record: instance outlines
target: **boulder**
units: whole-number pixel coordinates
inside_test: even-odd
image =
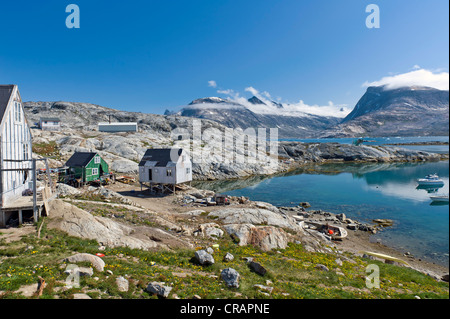
[[[276,227],[270,226],[255,226],[251,224],[247,223],[245,224],[235,224],[225,225],[224,227],[228,234],[236,240],[240,246],[251,245],[258,247],[264,251],[269,251],[275,248],[280,249],[286,249],[288,242],[288,236],[284,230]]]
[[[84,293],[77,293],[73,294],[73,299],[93,299],[90,296]]]
[[[207,224],[202,224],[200,225],[200,229],[203,235],[210,238],[218,238],[222,237],[224,233],[223,231],[218,224],[214,223],[205,223]]]
[[[205,250],[199,250],[195,252],[195,257],[198,262],[202,265],[210,265],[215,263],[213,256],[210,254]]]
[[[169,294],[172,289],[172,287],[168,286],[164,286],[166,285],[162,282],[153,282],[149,283],[146,289],[146,291],[152,294],[155,294],[161,297],[166,298],[167,298]]]
[[[129,288],[129,283],[127,279],[121,276],[116,278],[116,284],[118,288],[119,291],[123,292],[127,292]]]
[[[80,276],[85,276],[89,277],[93,276],[93,269],[90,267],[76,267],[78,268],[73,268],[67,269],[63,272],[67,275],[70,275],[74,273],[78,274]]]
[[[85,253],[80,253],[66,258],[65,257],[64,261],[72,263],[83,262],[87,262],[91,263],[94,268],[99,272],[103,272],[105,266],[105,262],[99,257],[91,254]]]
[[[227,252],[223,259],[224,262],[228,262],[234,260],[234,257],[231,253]]]
[[[223,279],[228,287],[233,288],[239,288],[239,281],[240,275],[235,269],[231,268],[227,268],[223,270],[222,269],[221,275],[222,279]]]
[[[302,202],[298,205],[304,208],[308,208],[311,207],[310,203],[306,202]]]
[[[261,291],[266,292],[270,294],[273,290],[273,287],[262,285],[260,284],[256,284],[253,286]]]
[[[263,276],[266,274],[267,270],[259,263],[252,261],[251,260],[248,264],[251,270],[260,275]]]
[[[315,268],[316,268],[320,270],[327,271],[327,272],[329,271],[328,267],[324,266],[326,265],[321,264],[317,264]]]
[[[78,195],[82,193],[81,191],[76,188],[73,187],[63,183],[58,183],[57,186],[57,191],[56,191],[58,196],[63,196]]]

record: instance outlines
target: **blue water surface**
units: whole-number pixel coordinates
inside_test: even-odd
[[[449,204],[440,205],[432,202],[429,195],[449,193],[449,161],[411,163],[332,164],[320,165],[312,167],[307,167],[295,172],[278,176],[259,179],[248,179],[248,185],[231,182],[217,183],[210,188],[234,196],[246,196],[255,201],[265,201],[277,206],[293,206],[305,200],[311,204],[311,209],[320,209],[338,214],[345,213],[347,217],[368,223],[377,218],[385,218],[394,220],[394,225],[374,235],[372,239],[377,239],[386,245],[396,248],[403,252],[407,251],[417,257],[448,266],[449,256]],[[419,189],[416,180],[430,173],[436,173],[446,182],[443,187],[436,189]],[[207,189],[207,184],[201,186]]]

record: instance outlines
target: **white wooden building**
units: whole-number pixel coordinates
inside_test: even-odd
[[[137,132],[138,130],[138,126],[137,122],[111,122],[113,123],[107,122],[101,122],[99,123],[98,124],[98,130],[102,132]]]
[[[165,185],[170,185],[173,187],[178,184],[192,181],[192,163],[187,153],[182,149],[175,148],[171,149],[148,149],[145,153],[139,164],[139,181],[141,185],[145,184],[149,184],[151,188],[156,184]]]
[[[5,212],[7,206],[16,199],[22,196],[23,191],[31,188],[29,183],[33,180],[29,169],[32,165],[31,161],[32,155],[32,135],[27,121],[24,112],[22,101],[17,85],[0,85],[0,118],[1,122],[0,127],[0,194],[0,227],[5,225],[7,216]]]
[[[43,130],[55,131],[59,131],[61,128],[61,121],[59,118],[47,117],[41,117],[39,123],[39,127]]]

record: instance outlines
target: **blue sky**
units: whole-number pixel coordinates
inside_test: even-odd
[[[2,3],[0,11],[0,25],[3,31],[0,47],[0,84],[18,84],[23,100],[88,102],[118,109],[162,114],[166,108],[174,109],[197,98],[209,96],[227,96],[216,91],[232,90],[247,98],[253,95],[246,88],[251,87],[261,92],[268,91],[273,99],[293,103],[301,100],[310,105],[326,105],[331,101],[335,104],[353,107],[365,91],[364,83],[378,81],[384,77],[410,72],[418,68],[435,72],[449,72],[449,13],[448,0],[370,0],[275,1],[261,0],[123,1],[63,0],[29,1],[16,0]],[[65,7],[73,2],[80,7],[80,29],[68,29],[65,24],[66,16]],[[373,3],[380,7],[380,29],[366,28],[366,6]],[[210,87],[207,81],[216,81],[217,87]]]

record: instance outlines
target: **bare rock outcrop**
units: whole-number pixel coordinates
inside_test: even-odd
[[[182,240],[160,229],[151,227],[131,227],[104,217],[94,216],[87,212],[75,206],[60,200],[54,200],[49,203],[52,214],[47,227],[61,230],[72,236],[83,238],[96,240],[104,246],[115,247],[126,247],[146,250],[154,248],[167,248],[175,246],[182,247],[191,247],[190,243]]]

